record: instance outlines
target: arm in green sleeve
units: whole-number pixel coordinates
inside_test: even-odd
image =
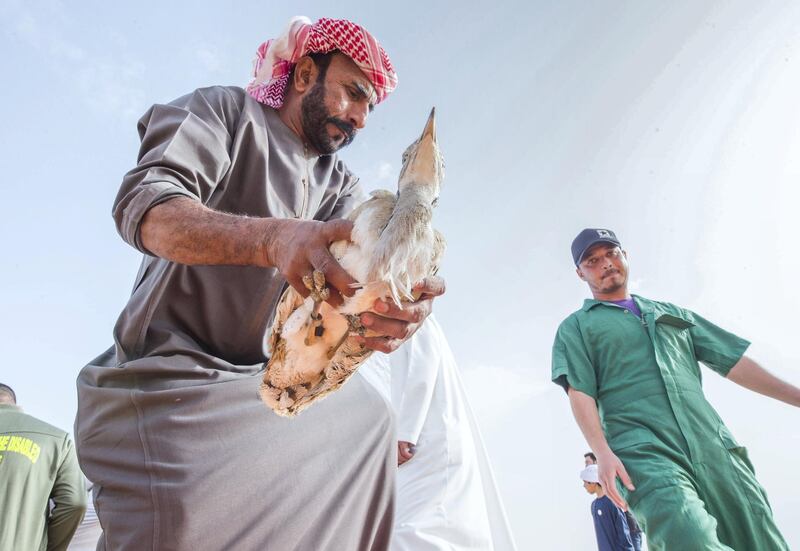
[[[577,390],[596,400],[598,396],[597,380],[595,369],[587,351],[577,321],[571,316],[560,325],[555,338],[552,351],[552,363],[551,380],[568,392],[570,388]]]
[[[726,378],[731,369],[743,356],[750,342],[722,329],[694,312],[684,310],[687,319],[695,325],[689,328],[696,359]]]
[[[67,547],[83,517],[86,510],[87,498],[83,480],[83,476],[79,467],[74,447],[71,441],[67,435],[64,443],[62,457],[58,470],[54,486],[50,497],[55,504],[48,523],[48,540],[47,551],[66,551]]]

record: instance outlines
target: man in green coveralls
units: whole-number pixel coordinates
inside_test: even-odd
[[[625,510],[629,505],[645,532],[650,550],[711,551],[721,550],[752,551],[789,550],[775,523],[764,491],[756,479],[745,449],[740,446],[703,395],[699,362],[747,389],[800,407],[800,389],[773,376],[744,354],[749,343],[682,307],[628,294],[628,259],[613,231],[605,229],[585,229],[573,240],[572,253],[579,277],[587,282],[594,298],[586,300],[583,306],[560,324],[553,347],[552,380],[567,390],[574,416],[598,461],[601,483],[612,500]],[[623,485],[617,490],[617,476]]]
[[[24,413],[16,403],[16,395],[10,387],[0,383],[0,551],[65,551],[83,517],[87,500],[83,479],[72,442],[67,433]]]

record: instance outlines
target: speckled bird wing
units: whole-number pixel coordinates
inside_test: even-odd
[[[275,316],[268,339],[268,347],[270,356],[266,364],[261,386],[259,391],[262,401],[274,411],[280,415],[283,408],[281,399],[284,389],[274,387],[269,383],[270,373],[274,366],[283,363],[286,352],[286,342],[281,338],[282,328],[293,312],[303,304],[303,298],[293,287],[287,287],[282,296],[277,306]]]
[[[280,345],[281,340],[280,337],[284,325],[293,312],[303,304],[304,300],[302,296],[293,288],[289,285],[282,295],[277,307],[270,334],[268,344],[270,355],[267,366],[269,367],[274,361],[282,361],[282,353]]]
[[[310,389],[308,393],[298,400],[292,408],[292,414],[296,415],[320,399],[337,390],[355,373],[357,369],[374,351],[346,342],[338,351],[325,371],[322,380]]]
[[[292,389],[293,399],[290,403],[283,403],[284,389],[273,388],[268,384],[262,385],[262,398],[279,416],[294,417],[315,402],[340,388],[373,352],[358,345],[353,339],[348,339],[337,351],[324,370],[319,380],[309,387]],[[355,222],[362,214],[369,213],[365,221],[362,245],[367,248],[361,252],[366,256],[377,241],[392,215],[393,209],[396,202],[396,195],[387,191],[379,190],[372,193],[372,197],[357,207],[348,218]],[[280,337],[286,322],[295,310],[303,305],[303,299],[293,288],[288,287],[278,304],[269,344],[271,355],[267,365],[267,372],[284,361],[286,352],[284,340]],[[440,232],[434,230],[435,234],[434,248],[431,252],[431,265],[430,274],[435,274],[444,251],[445,245],[444,239]],[[357,266],[348,264],[352,259],[345,258],[348,248],[346,241],[333,243],[331,250],[337,260],[344,261],[343,266],[353,273],[357,272]]]

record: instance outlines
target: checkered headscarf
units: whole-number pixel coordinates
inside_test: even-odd
[[[362,27],[348,20],[323,18],[312,24],[308,17],[298,16],[291,19],[285,32],[279,37],[265,42],[258,48],[254,66],[253,80],[247,85],[247,92],[256,100],[277,109],[282,105],[289,76],[296,62],[303,56],[312,53],[326,53],[337,50],[350,57],[370,80],[377,95],[376,103],[380,103],[396,87],[398,79],[387,54],[374,37]]]

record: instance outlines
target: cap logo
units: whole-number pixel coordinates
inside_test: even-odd
[[[599,230],[596,230],[599,237],[602,238],[613,238],[610,232],[607,230],[601,229],[597,229]]]

